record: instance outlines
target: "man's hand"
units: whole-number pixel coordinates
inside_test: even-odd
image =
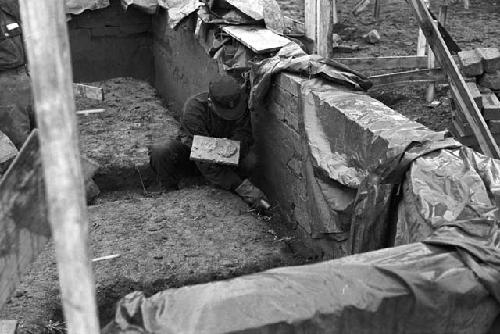
[[[247,179],[246,179],[234,190],[250,207],[258,212],[265,212],[271,208],[264,193]]]

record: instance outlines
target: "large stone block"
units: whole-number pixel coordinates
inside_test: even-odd
[[[483,111],[483,115],[486,120],[500,120],[500,102],[496,95],[494,93],[491,93],[487,94],[483,94],[482,97]]]
[[[474,50],[469,50],[467,51],[462,51],[458,53],[460,65],[462,72],[467,76],[472,77],[477,76],[483,74],[484,70],[482,60],[479,54]]]
[[[498,70],[500,70],[500,52],[498,48],[477,48],[476,51],[482,59],[484,70],[489,73],[492,73]]]
[[[479,83],[482,86],[488,88],[492,90],[500,90],[500,70],[498,70],[492,73],[486,73],[480,78]]]

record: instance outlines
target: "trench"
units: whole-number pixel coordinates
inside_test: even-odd
[[[101,166],[94,178],[102,193],[89,207],[90,221],[90,246],[93,257],[120,254],[119,258],[94,264],[97,297],[101,326],[107,323],[114,317],[114,304],[130,291],[144,291],[148,296],[166,289],[236,277],[280,266],[299,265],[335,257],[335,251],[327,252],[338,240],[306,240],[312,231],[291,221],[310,218],[298,216],[304,210],[297,189],[267,190],[284,205],[276,209],[270,220],[256,215],[235,195],[212,187],[197,180],[189,180],[178,190],[160,194],[144,191],[154,184],[154,176],[148,165],[147,145],[175,135],[178,130],[178,116],[185,98],[206,88],[210,79],[218,75],[217,63],[210,61],[194,39],[191,22],[175,32],[166,29],[164,12],[153,18],[133,8],[124,13],[115,0],[110,8],[77,16],[69,23],[75,82],[83,82],[104,88],[106,101],[98,102],[81,98],[77,99],[77,109],[106,108],[103,114],[79,116],[81,152],[97,162]],[[0,313],[0,318],[16,318],[24,321],[28,326],[63,320],[54,255],[50,243],[35,262],[12,298]],[[260,182],[272,184],[274,178],[289,186],[291,178],[303,178],[300,155],[294,153],[280,162],[267,163]],[[271,117],[263,134],[276,133],[277,137],[268,138],[269,142],[295,136],[293,115],[289,115],[284,127],[281,121]],[[376,92],[371,94],[392,107],[402,102],[409,104],[407,93],[411,92],[418,100],[426,89],[422,87],[396,92]],[[316,171],[310,171],[321,187],[340,187]],[[265,144],[267,156],[280,156],[282,151]],[[277,105],[287,109],[283,97],[273,96]],[[290,140],[282,142],[293,151],[297,143]],[[434,130],[441,130],[447,126],[443,120]],[[434,120],[419,120],[433,128]],[[277,169],[287,170],[287,175],[276,174]],[[438,91],[438,98],[444,98],[447,93]],[[273,126],[285,128],[284,132],[276,131]],[[294,92],[286,91],[288,98]]]

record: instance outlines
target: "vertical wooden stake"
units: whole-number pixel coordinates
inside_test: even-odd
[[[317,17],[316,28],[317,32],[316,43],[317,47],[316,48],[318,54],[324,57],[330,57],[332,52],[332,44],[333,22],[333,0],[318,0],[317,9]]]
[[[338,12],[336,4],[336,0],[332,0],[332,16],[333,24],[335,24],[339,23]]]
[[[316,41],[316,34],[317,6],[317,0],[305,0],[305,33],[306,37],[310,39],[315,43]]]
[[[99,334],[95,296],[94,283],[87,249],[88,222],[87,211],[84,196],[84,184],[79,155],[75,106],[73,97],[69,42],[63,1],[45,0],[20,0],[22,20],[34,95],[36,116],[38,122],[48,207],[48,213],[55,245],[63,307],[65,317],[69,334]]]

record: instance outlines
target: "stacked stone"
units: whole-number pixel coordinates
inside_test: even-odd
[[[467,85],[491,132],[497,143],[500,143],[500,53],[499,48],[477,48],[477,49],[459,52],[457,60]],[[479,149],[479,146],[468,123],[462,115],[453,110],[453,125],[451,130],[454,136],[465,145]]]

